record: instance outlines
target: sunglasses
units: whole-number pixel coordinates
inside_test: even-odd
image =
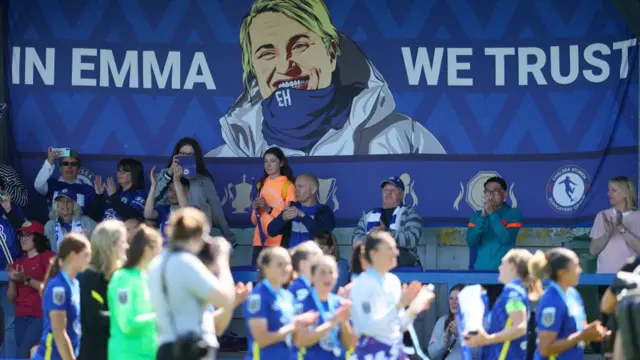
[[[68,161],[64,161],[63,163],[62,161],[62,166],[69,167],[69,166],[73,167],[77,167],[79,166],[79,162],[75,161],[70,162]]]

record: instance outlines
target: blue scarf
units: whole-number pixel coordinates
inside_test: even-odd
[[[303,242],[314,239],[312,235],[299,217],[295,217],[297,218],[292,219],[291,226],[291,235],[289,243],[289,248],[292,248]],[[294,206],[303,212],[307,216],[313,219],[318,210],[322,205],[317,203],[312,206],[308,207],[302,205],[298,202],[294,202],[289,205]]]
[[[308,152],[328,132],[332,129],[337,130],[341,129],[347,121],[349,114],[353,97],[344,95],[336,96],[336,87],[332,85],[326,88],[317,90],[301,90],[290,88],[277,89],[269,98],[262,100],[263,126],[262,133],[268,144]]]
[[[370,232],[374,227],[380,226],[381,222],[381,218],[383,209],[379,208],[371,211],[367,214],[366,219],[366,233]],[[397,218],[399,214],[405,210],[403,204],[400,204],[394,211],[388,227],[389,231],[394,231],[398,230]]]
[[[115,195],[120,197],[120,202],[124,203],[137,211],[142,216],[146,200],[147,194],[146,190],[142,189],[143,190],[134,190],[120,191]],[[116,211],[113,207],[111,201],[108,196],[105,195],[106,199],[105,202],[105,206],[103,214],[103,220],[111,219],[115,219],[122,220],[122,218]]]

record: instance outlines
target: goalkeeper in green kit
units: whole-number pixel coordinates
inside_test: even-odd
[[[108,360],[151,360],[155,359],[158,346],[155,318],[155,314],[152,309],[148,287],[146,270],[149,263],[162,249],[162,237],[159,232],[145,225],[141,225],[132,238],[127,253],[127,259],[122,269],[117,270],[113,275],[108,287],[107,295],[110,312],[110,336],[108,344]]]

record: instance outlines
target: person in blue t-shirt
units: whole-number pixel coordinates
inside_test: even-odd
[[[305,297],[311,290],[311,265],[317,258],[323,255],[321,248],[314,241],[307,241],[297,246],[290,250],[291,259],[293,271],[292,276],[292,280],[287,289],[290,291],[295,298]]]
[[[537,301],[542,293],[542,286],[540,281],[536,276],[529,273],[529,261],[534,257],[527,249],[511,249],[503,258],[499,270],[499,282],[505,285],[490,312],[488,321],[489,325],[487,329],[479,329],[478,334],[473,336],[465,335],[465,343],[473,347],[481,347],[480,358],[484,360],[525,360],[527,353],[527,330],[530,307],[530,301]]]
[[[42,298],[43,304],[43,332],[37,352],[33,359],[38,360],[75,360],[79,353],[80,341],[82,330],[80,315],[80,289],[77,274],[85,270],[91,259],[91,246],[85,235],[74,233],[65,235],[59,246],[58,253],[53,259],[44,281]]]
[[[89,213],[91,208],[91,203],[95,197],[95,192],[90,179],[87,178],[94,176],[86,169],[81,167],[81,161],[79,153],[71,148],[69,156],[64,156],[50,147],[47,153],[47,157],[34,182],[34,187],[39,194],[46,196],[48,202],[52,205],[61,189],[68,189],[77,194],[77,203],[82,208],[85,213]],[[51,177],[55,168],[55,161],[58,160],[60,168],[60,177],[56,179]]]
[[[97,221],[112,219],[123,220],[136,217],[141,218],[143,215],[145,203],[148,194],[145,188],[144,170],[141,162],[135,159],[125,158],[119,161],[116,172],[117,176],[117,184],[111,176],[104,183],[101,176],[96,176],[94,182],[94,186],[96,198],[92,206],[91,216]]]
[[[165,241],[164,245],[166,245],[167,237],[165,230],[170,214],[177,209],[189,206],[188,200],[189,196],[190,183],[188,179],[182,177],[183,171],[179,164],[176,171],[173,172],[173,179],[168,191],[168,198],[169,204],[156,206],[154,196],[157,184],[157,180],[155,174],[155,165],[152,169],[150,174],[151,186],[146,201],[144,209],[144,219],[151,221],[155,221]]]
[[[535,359],[572,360],[584,360],[584,353],[585,343],[593,341],[602,341],[609,331],[601,325],[600,320],[588,324],[581,296],[575,288],[578,284],[580,275],[582,271],[578,257],[573,251],[565,248],[555,248],[545,253],[537,251],[530,262],[530,272],[539,278],[550,278],[549,285],[540,299],[536,318],[538,338],[538,347],[535,354]]]
[[[298,330],[293,334],[293,339],[298,351],[297,359],[306,360],[342,360],[346,358],[346,350],[354,346],[356,338],[352,327],[349,323],[351,308],[350,301],[332,293],[338,277],[337,263],[331,255],[322,255],[311,266],[311,274],[312,288],[308,295],[303,298],[296,298],[296,308],[301,312],[313,311],[319,314],[318,321],[312,326]]]
[[[292,268],[290,256],[286,249],[279,247],[265,247],[258,256],[257,263],[263,279],[253,290],[244,303],[244,314],[248,330],[248,352],[245,359],[249,360],[256,359],[264,359],[285,360],[290,358],[292,345],[292,335],[294,331],[313,324],[318,318],[318,314],[311,312],[298,315],[294,315],[294,302],[293,295],[282,287],[290,280]]]

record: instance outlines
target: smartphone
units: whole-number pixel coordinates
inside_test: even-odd
[[[52,151],[60,154],[60,157],[70,157],[71,155],[71,149],[69,148],[53,148]]]
[[[195,157],[193,156],[178,156],[175,158],[179,161],[178,162],[183,169],[183,177],[188,178],[186,179],[191,179],[196,177],[197,173]]]

